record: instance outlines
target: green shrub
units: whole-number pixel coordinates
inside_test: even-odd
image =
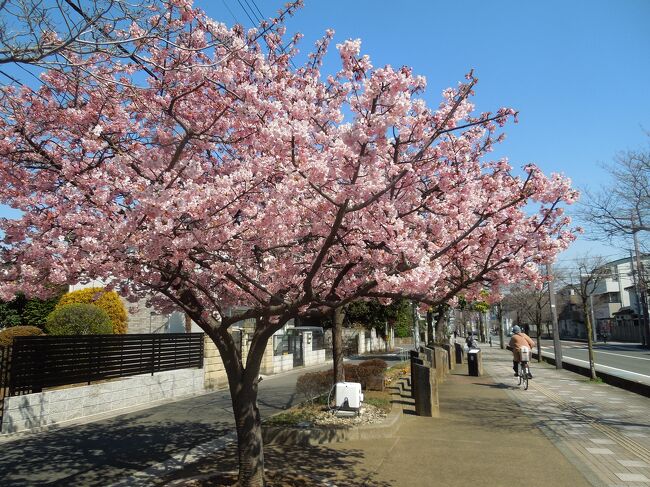
[[[119,295],[114,291],[107,291],[103,288],[96,288],[92,287],[70,292],[62,296],[56,307],[59,308],[66,305],[80,303],[95,305],[107,313],[111,322],[113,331],[108,333],[122,334],[126,334],[128,326],[126,310]]]
[[[48,317],[46,323],[46,331],[52,335],[80,335],[103,334],[113,334],[113,326],[109,317],[105,311],[94,305],[81,303],[75,303],[61,306],[56,308]]]
[[[359,367],[379,367],[385,369],[389,368],[387,362],[381,359],[374,358],[376,359],[372,359],[366,360],[358,364]]]
[[[43,331],[39,328],[34,326],[14,326],[0,331],[0,347],[6,347],[12,345],[14,337],[25,336],[33,336],[44,335]]]
[[[1,302],[0,305],[0,326],[7,327],[12,327],[20,325],[21,321],[21,317],[18,311],[12,308],[10,303]]]
[[[384,381],[386,370],[386,363],[382,360],[378,359],[374,359],[363,362],[358,365],[348,364],[344,364],[345,375],[346,381],[355,382],[359,382],[364,390],[384,390]],[[377,363],[382,361],[383,365]]]
[[[296,386],[296,393],[306,401],[312,402],[316,398],[329,392],[333,384],[332,379],[333,375],[332,371],[321,371],[304,374],[298,378]]]

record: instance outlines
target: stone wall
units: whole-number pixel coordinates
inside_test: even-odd
[[[304,366],[308,366],[326,362],[326,355],[324,349],[318,350],[312,350],[313,344],[313,332],[303,332],[303,352]]]
[[[213,341],[206,335],[204,338],[204,386],[206,390],[215,390],[229,386],[224,366],[218,350]]]
[[[277,373],[285,371],[292,370],[293,368],[293,354],[287,354],[281,355],[273,356],[273,373]]]
[[[204,392],[204,369],[181,369],[118,379],[107,382],[62,389],[49,390],[45,392],[5,398],[3,419],[1,433],[12,433],[88,417],[111,412],[116,414],[126,408],[146,405],[159,400],[180,398]]]

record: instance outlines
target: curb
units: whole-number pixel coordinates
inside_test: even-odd
[[[650,397],[650,386],[646,384],[600,371],[596,371],[596,376],[602,380],[606,384],[620,388],[646,397]],[[590,377],[590,371],[588,368],[562,360],[562,367],[568,371],[574,372],[583,376]],[[542,355],[542,359],[541,360],[552,365],[556,364],[555,358]],[[531,356],[538,360],[538,354],[534,351]]]
[[[273,426],[262,426],[262,435],[264,444],[312,446],[354,440],[363,440],[389,437],[395,434],[399,428],[403,415],[403,408],[401,402],[401,395],[404,390],[404,379],[400,379],[391,393],[392,408],[385,421],[379,424],[364,425],[347,428],[330,429],[312,428],[293,428]]]

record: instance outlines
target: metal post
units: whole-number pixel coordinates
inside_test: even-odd
[[[552,274],[552,269],[550,264],[546,264],[547,275],[551,278],[548,282],[549,299],[550,303],[553,331],[553,338],[556,369],[563,369],[562,361],[563,361],[562,351],[559,333],[559,328],[558,324],[556,302],[554,288],[554,278]]]

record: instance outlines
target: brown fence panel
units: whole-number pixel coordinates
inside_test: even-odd
[[[96,381],[162,371],[203,366],[203,333],[190,333],[184,334],[85,335],[81,336],[43,336],[15,337],[11,353],[11,369],[8,375],[9,392],[10,396],[39,392],[45,388],[80,383],[89,383]]]

